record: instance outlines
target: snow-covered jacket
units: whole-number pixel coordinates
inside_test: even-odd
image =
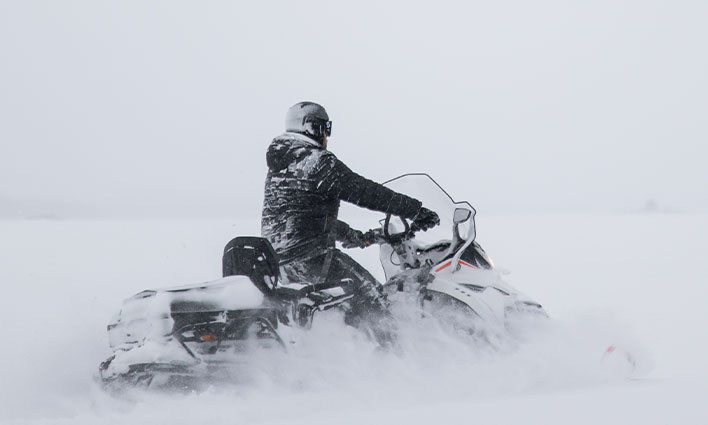
[[[265,183],[265,192],[262,216],[261,234],[270,241],[283,263],[318,255],[335,246],[335,240],[345,240],[351,229],[337,218],[341,200],[364,208],[413,219],[421,207],[421,202],[363,177],[352,171],[332,153],[308,137],[295,133],[286,133],[275,138],[269,146],[266,156],[268,171]]]

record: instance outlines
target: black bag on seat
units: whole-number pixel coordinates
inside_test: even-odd
[[[240,275],[249,277],[254,284],[265,294],[269,296],[277,284],[279,275],[279,260],[277,255],[269,242],[265,238],[242,236],[233,239],[225,246],[222,261],[222,267],[223,277]]]

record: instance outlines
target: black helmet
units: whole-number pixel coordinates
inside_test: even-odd
[[[331,130],[332,124],[326,111],[321,105],[313,102],[299,102],[288,109],[285,121],[286,127],[286,131],[307,135],[322,145],[324,139],[324,135],[331,136]]]

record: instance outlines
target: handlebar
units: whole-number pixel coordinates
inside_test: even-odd
[[[390,213],[386,215],[383,228],[383,233],[385,238],[390,241],[399,240],[403,239],[411,233],[411,228],[406,219],[402,217],[399,217],[403,223],[405,228],[403,232],[397,234],[391,235],[389,232],[389,227],[392,216]]]
[[[372,244],[380,244],[384,243],[391,244],[397,244],[414,237],[416,232],[420,231],[421,229],[413,223],[409,223],[405,218],[399,217],[404,225],[404,229],[402,232],[390,234],[389,227],[392,216],[391,214],[387,214],[383,224],[382,228],[378,228],[372,229],[366,232],[367,240]]]

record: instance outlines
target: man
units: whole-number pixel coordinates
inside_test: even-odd
[[[382,319],[388,315],[388,303],[381,286],[371,274],[349,256],[336,249],[334,241],[340,241],[347,247],[364,247],[370,244],[365,235],[337,219],[340,201],[345,201],[364,208],[412,219],[417,228],[425,230],[440,223],[436,213],[423,207],[420,201],[396,192],[356,174],[327,149],[328,139],[331,135],[332,123],[323,107],[313,102],[300,102],[291,107],[286,114],[286,132],[272,140],[266,155],[268,171],[265,183],[265,196],[262,217],[262,236],[269,240],[280,257],[282,271],[286,280],[317,283],[348,281],[353,284],[355,295],[351,303],[351,310],[344,318],[351,325],[367,324],[380,342],[390,336]]]

